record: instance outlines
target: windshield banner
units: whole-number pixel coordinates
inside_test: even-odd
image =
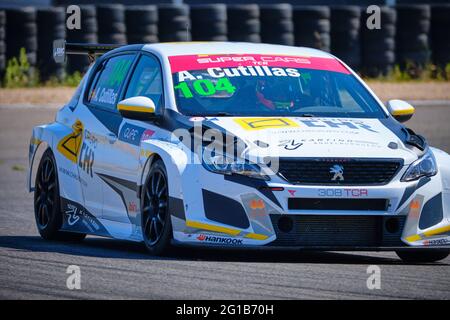
[[[170,56],[169,60],[171,67],[173,73],[184,71],[209,69],[210,68],[224,68],[233,67],[242,68],[241,72],[256,76],[267,76],[267,67],[299,68],[320,70],[336,72],[348,74],[350,73],[338,60],[330,58],[293,56],[271,55],[247,54],[224,54],[222,55],[190,55]]]

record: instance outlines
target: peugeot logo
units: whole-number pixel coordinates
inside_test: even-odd
[[[339,180],[340,181],[344,181],[343,170],[344,172],[344,167],[341,165],[333,165],[330,169],[330,173],[334,174],[331,180],[334,181],[336,181],[338,178]]]

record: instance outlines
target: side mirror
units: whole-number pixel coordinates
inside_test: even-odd
[[[410,104],[405,101],[401,100],[389,100],[387,103],[387,107],[390,113],[397,121],[401,122],[405,122],[409,120],[414,114],[415,112],[415,108]]]
[[[155,116],[155,104],[150,98],[142,96],[137,96],[135,97],[128,98],[121,101],[117,104],[117,108],[121,115],[126,118],[140,120],[148,120]]]

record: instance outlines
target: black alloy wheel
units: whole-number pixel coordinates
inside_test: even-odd
[[[55,240],[78,241],[83,240],[86,235],[82,233],[66,232],[60,231],[63,220],[60,205],[59,184],[58,179],[56,162],[50,149],[47,149],[42,156],[37,172],[35,181],[34,204],[35,218],[37,227],[41,237],[47,240]]]
[[[169,211],[169,189],[167,176],[165,166],[161,160],[156,160],[152,165],[145,184],[142,196],[142,231],[144,242],[150,253],[157,255],[167,251],[172,237],[172,232],[171,221]]]

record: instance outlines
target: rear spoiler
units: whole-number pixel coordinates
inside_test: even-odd
[[[122,45],[106,44],[97,44],[75,43],[68,43],[64,40],[53,40],[53,57],[56,63],[65,63],[67,55],[88,55],[90,62],[94,61],[96,57],[116,48],[120,47]]]

